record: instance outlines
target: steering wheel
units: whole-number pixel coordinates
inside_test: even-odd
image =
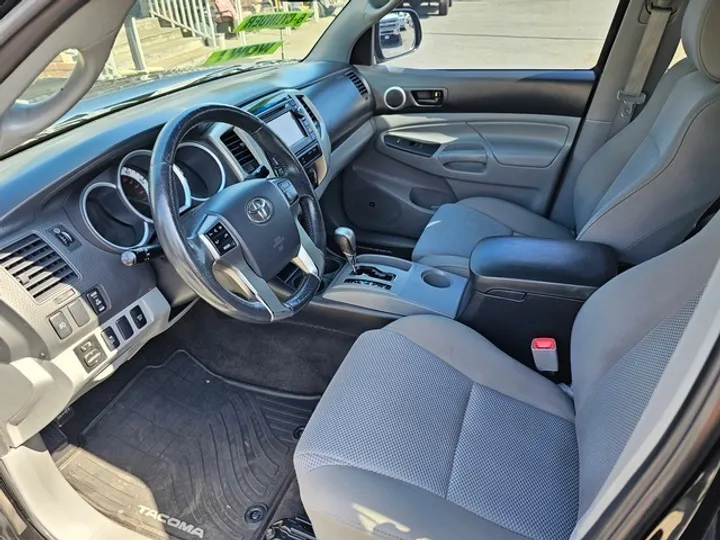
[[[269,323],[290,317],[307,305],[318,290],[324,270],[326,241],[325,230],[319,203],[306,173],[290,149],[257,117],[236,107],[221,105],[203,105],[183,112],[167,123],[160,133],[153,148],[149,174],[151,208],[159,242],[167,258],[181,277],[196,294],[218,310],[236,319],[256,323]],[[228,124],[246,132],[270,155],[284,165],[285,175],[281,178],[247,180],[227,187],[184,215],[179,215],[179,194],[173,171],[174,158],[179,144],[190,130],[207,122]],[[289,298],[281,301],[268,284],[290,262],[304,273],[301,284]]]

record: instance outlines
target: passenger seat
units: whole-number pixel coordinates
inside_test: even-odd
[[[682,42],[688,58],[675,65],[664,75],[648,103],[636,119],[599,149],[587,162],[577,178],[573,202],[575,225],[572,230],[510,202],[488,197],[476,197],[441,206],[425,228],[413,252],[414,261],[462,275],[468,275],[469,258],[476,243],[487,237],[516,235],[555,239],[572,239],[602,243],[614,248],[622,262],[636,264],[660,254],[680,243],[688,234],[707,208],[720,196],[720,49],[720,0],[692,0],[682,25]]]

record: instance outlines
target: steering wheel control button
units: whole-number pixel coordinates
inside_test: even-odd
[[[102,336],[105,343],[109,350],[112,351],[118,348],[120,344],[120,341],[112,327],[108,327],[102,330]]]
[[[95,336],[92,336],[74,349],[74,351],[79,360],[89,369],[93,368],[103,361],[107,359],[107,358]]]
[[[289,204],[295,203],[299,198],[297,191],[291,181],[286,179],[283,179],[275,184],[280,188]]]
[[[73,319],[78,327],[82,327],[90,321],[90,317],[83,303],[82,299],[77,299],[68,305],[68,309]]]
[[[64,313],[59,311],[52,314],[48,319],[51,325],[60,339],[65,339],[72,334],[72,329],[69,322]]]
[[[207,238],[212,242],[218,252],[221,256],[225,254],[236,247],[236,243],[222,223],[218,223],[209,230],[206,234]]]
[[[285,165],[277,156],[271,154],[268,156],[272,167],[277,175],[284,176],[287,172]]]
[[[106,302],[98,288],[94,288],[85,295],[91,306],[94,312],[98,315],[102,314],[107,310],[107,306]]]
[[[140,306],[136,306],[131,309],[130,314],[134,322],[136,327],[139,329],[143,328],[147,323],[146,318]]]
[[[129,321],[125,316],[121,316],[117,321],[117,326],[122,337],[126,340],[133,336],[134,331]]]

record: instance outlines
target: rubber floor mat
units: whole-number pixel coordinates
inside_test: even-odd
[[[63,456],[58,464],[64,476],[83,498],[99,511],[119,523],[151,538],[164,539],[248,540],[262,536],[274,509],[293,478],[292,455],[300,428],[305,425],[317,400],[280,396],[251,390],[211,374],[185,351],[178,351],[161,367],[146,367],[81,434],[81,446]]]

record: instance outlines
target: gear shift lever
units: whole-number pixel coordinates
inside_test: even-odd
[[[352,229],[345,227],[339,227],[335,230],[334,237],[335,241],[350,265],[354,273],[357,273],[356,250],[356,240],[354,231]]]

